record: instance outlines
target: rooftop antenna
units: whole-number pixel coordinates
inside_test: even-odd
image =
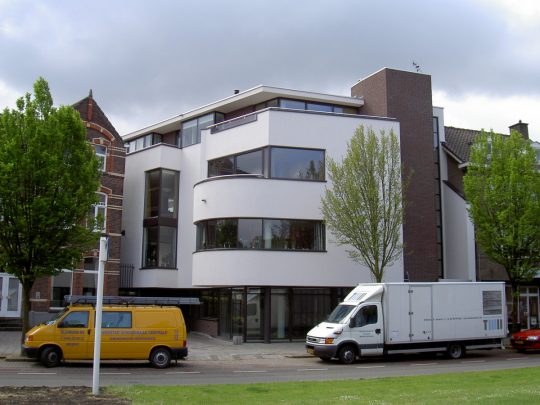
[[[419,64],[418,64],[414,61],[412,61],[412,64],[418,74],[419,73],[421,72],[421,68]]]

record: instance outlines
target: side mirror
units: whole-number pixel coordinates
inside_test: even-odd
[[[349,327],[352,328],[356,327],[356,322],[354,317],[352,318],[351,318],[349,323]]]

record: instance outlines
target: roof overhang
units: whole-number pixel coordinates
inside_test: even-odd
[[[363,98],[358,98],[295,90],[265,86],[261,85],[228,97],[210,104],[203,106],[155,124],[127,134],[121,138],[125,141],[150,133],[155,132],[163,134],[180,129],[181,122],[215,111],[226,114],[233,111],[257,104],[279,97],[316,102],[332,104],[336,104],[358,108],[363,106],[364,102]]]

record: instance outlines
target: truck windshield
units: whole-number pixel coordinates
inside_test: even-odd
[[[326,322],[333,323],[341,323],[347,316],[356,306],[352,305],[345,305],[341,304],[336,307],[328,317],[326,321]]]

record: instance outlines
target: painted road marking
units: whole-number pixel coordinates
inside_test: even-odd
[[[310,371],[326,371],[329,369],[327,368],[307,368],[305,369],[297,369],[297,372]]]
[[[166,374],[199,374],[202,372],[198,371],[181,371],[177,372],[166,372]]]
[[[232,371],[235,373],[265,373],[268,371],[264,370],[240,370],[236,371]]]
[[[525,357],[513,358],[508,358],[506,359],[507,361],[512,360],[521,360],[528,359],[528,357],[527,357],[523,356]]]
[[[131,375],[131,373],[129,372],[100,372],[100,375]]]
[[[21,375],[55,375],[58,373],[54,372],[19,372],[16,374]]]
[[[367,369],[378,368],[382,368],[386,366],[382,365],[377,365],[375,366],[358,366],[355,368],[362,369]]]

